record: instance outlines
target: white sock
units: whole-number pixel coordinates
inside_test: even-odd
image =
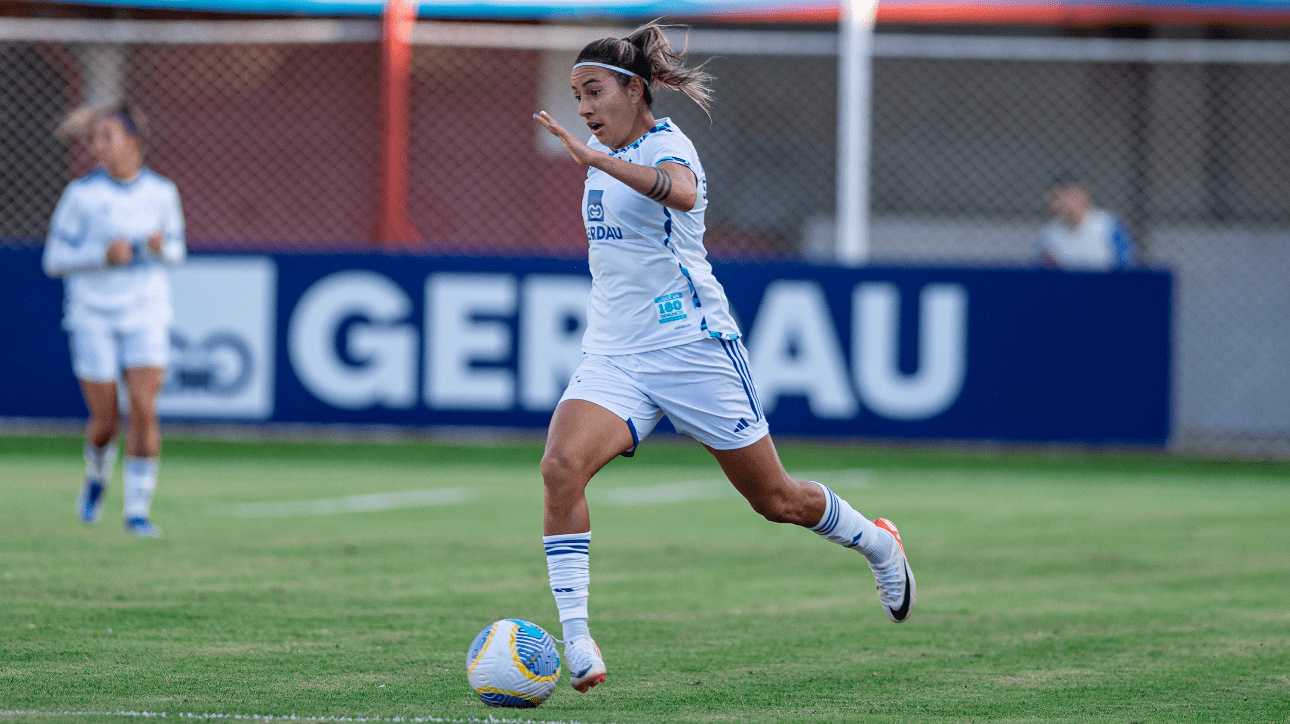
[[[568,642],[576,638],[583,637],[590,637],[588,624],[588,620],[584,618],[576,618],[567,620],[562,622],[563,632],[563,641]]]
[[[869,520],[854,510],[847,502],[836,495],[827,486],[816,482],[825,494],[826,504],[824,513],[819,523],[811,529],[825,539],[843,546],[859,550],[870,562],[878,564],[886,562],[891,554],[895,538],[891,534],[877,527]]]
[[[582,533],[542,536],[547,558],[550,585],[556,601],[561,623],[577,619],[588,620],[589,570],[589,548],[591,532]]]
[[[106,486],[109,481],[117,455],[116,440],[112,439],[102,447],[95,446],[87,440],[84,446],[84,455],[86,463],[86,475],[87,479],[97,480]]]
[[[157,483],[158,459],[154,457],[150,458],[127,456],[125,460],[124,475],[124,487],[125,499],[124,516],[127,520],[137,518],[149,518],[151,502]]]

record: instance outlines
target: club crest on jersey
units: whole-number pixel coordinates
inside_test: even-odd
[[[604,220],[604,212],[602,200],[604,192],[603,190],[588,190],[586,217],[588,221],[596,222]]]

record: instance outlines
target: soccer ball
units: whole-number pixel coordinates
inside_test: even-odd
[[[497,621],[486,627],[476,636],[467,653],[466,665],[469,684],[485,704],[496,707],[531,708],[539,705],[553,694],[560,672],[560,659],[553,638],[537,625],[522,619],[507,619]]]

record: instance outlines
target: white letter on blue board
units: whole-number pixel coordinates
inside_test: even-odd
[[[414,326],[403,322],[412,311],[412,303],[403,289],[386,277],[371,271],[354,270],[334,273],[314,283],[299,299],[290,319],[288,333],[288,355],[295,373],[305,387],[320,400],[338,408],[355,410],[380,405],[391,408],[412,408],[415,403],[417,333]],[[339,342],[346,355],[360,364],[351,364],[337,355],[336,336],[341,325],[355,316],[366,319],[349,326],[347,337]]]
[[[512,335],[510,323],[499,320],[476,320],[476,316],[513,317],[516,311],[517,285],[514,275],[498,273],[460,273],[442,272],[429,275],[426,282],[425,335],[426,352],[425,383],[425,401],[430,408],[461,410],[510,410],[515,403],[515,377],[511,368],[473,368],[474,362],[503,362],[512,355]]]
[[[520,333],[520,396],[523,409],[534,412],[553,411],[581,358],[581,344],[586,325],[587,307],[591,286],[590,278],[570,275],[544,275],[532,274],[524,277],[521,290]],[[576,322],[571,329],[570,320]]]
[[[856,384],[866,407],[886,418],[905,421],[929,419],[944,412],[958,399],[963,387],[966,369],[967,291],[961,284],[927,284],[920,294],[918,371],[909,375],[903,373],[899,366],[900,292],[893,283],[860,283],[853,291],[853,361]]]
[[[850,387],[845,362],[834,323],[822,290],[817,282],[804,280],[776,280],[767,286],[753,327],[748,336],[750,363],[764,412],[774,411],[780,396],[806,396],[812,414],[821,419],[850,419],[859,412],[858,404]]]

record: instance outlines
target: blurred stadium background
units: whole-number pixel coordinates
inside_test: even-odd
[[[1073,173],[1088,182],[1096,202],[1123,217],[1137,240],[1143,266],[1172,275],[1168,449],[1219,454],[1290,455],[1290,122],[1290,5],[1283,3],[1068,3],[1037,5],[883,3],[873,39],[868,259],[870,267],[1026,269],[1038,229],[1048,219],[1042,192],[1059,173]],[[424,6],[411,34],[406,212],[416,237],[391,241],[378,219],[382,198],[382,24],[350,3],[326,17],[283,16],[306,4],[242,3],[221,8],[213,0],[192,10],[19,2],[0,2],[0,245],[16,250],[39,248],[62,187],[92,165],[83,146],[56,140],[51,132],[67,110],[127,94],[148,113],[154,134],[147,163],[176,181],[183,195],[191,251],[212,254],[382,253],[499,258],[577,257],[586,253],[582,221],[570,211],[585,175],[528,118],[539,107],[569,120],[568,69],[577,50],[590,39],[624,33],[644,16],[512,10],[502,17],[482,6]],[[694,26],[688,40],[693,56],[712,59],[717,82],[712,123],[683,99],[662,95],[655,116],[672,116],[695,139],[714,190],[706,237],[713,257],[726,262],[832,264],[836,256],[839,76],[838,8],[831,4],[699,4],[655,3],[657,14]],[[328,15],[322,2],[305,10]]]

